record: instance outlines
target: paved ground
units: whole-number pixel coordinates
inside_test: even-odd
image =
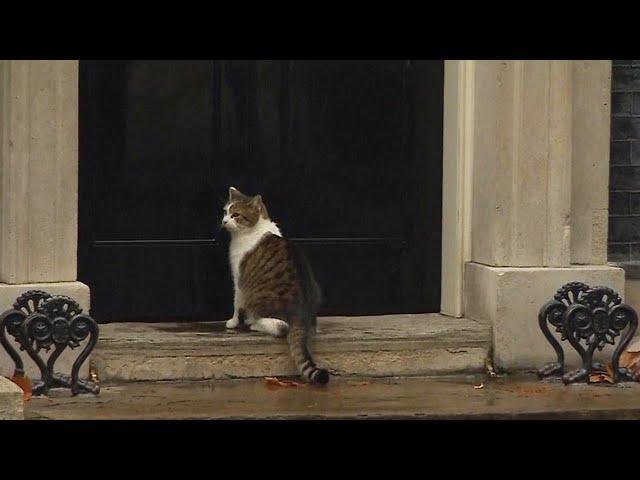
[[[182,382],[140,382],[116,385],[104,385],[100,396],[82,395],[74,398],[66,391],[52,391],[49,397],[33,398],[25,407],[25,419],[321,419],[603,419],[640,419],[640,384],[596,385],[583,384],[567,386],[556,380],[539,381],[532,376],[509,376],[489,379],[481,376],[462,376],[446,378],[403,377],[389,378],[336,378],[325,388],[305,386],[283,387],[268,385],[264,379],[218,380]]]

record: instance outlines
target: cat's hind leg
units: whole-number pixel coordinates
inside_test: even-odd
[[[260,318],[251,324],[250,329],[254,331],[258,331],[272,335],[276,337],[283,337],[287,335],[289,328],[288,324],[284,321],[276,318]]]

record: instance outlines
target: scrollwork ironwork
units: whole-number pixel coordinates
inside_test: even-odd
[[[99,328],[94,319],[84,313],[76,301],[69,297],[59,295],[53,296],[39,290],[32,290],[21,295],[14,304],[12,310],[7,310],[0,318],[0,342],[15,363],[14,376],[24,376],[24,364],[19,354],[8,339],[6,334],[11,335],[34,362],[40,370],[41,378],[33,382],[33,395],[46,394],[50,388],[61,387],[70,388],[74,395],[84,391],[99,394],[99,385],[92,381],[79,379],[79,370],[97,343]],[[67,347],[74,349],[80,346],[83,340],[87,340],[85,347],[81,350],[73,364],[70,375],[55,372],[56,361]],[[48,352],[54,347],[46,363],[40,355],[41,350]]]
[[[638,324],[638,318],[634,309],[622,303],[620,295],[609,287],[599,286],[592,288],[580,282],[572,282],[561,287],[552,300],[543,306],[539,314],[539,325],[545,337],[556,351],[558,361],[546,365],[539,370],[539,376],[562,375],[563,383],[568,384],[580,381],[588,382],[591,372],[604,370],[605,366],[592,360],[596,350],[601,351],[607,344],[615,345],[619,336],[620,340],[613,353],[611,362],[613,381],[625,380],[638,381],[638,375],[628,369],[619,367],[620,356],[635,334]],[[560,334],[563,341],[567,340],[580,356],[582,361],[582,368],[564,373],[564,351],[561,345],[550,331],[548,324],[553,325]]]
[[[575,304],[582,299],[584,295],[588,290],[589,286],[581,282],[571,282],[564,285],[557,290],[552,301],[547,302],[540,310],[538,316],[539,326],[547,340],[555,350],[557,358],[556,362],[549,363],[539,369],[538,374],[541,378],[564,373],[565,363],[564,351],[560,343],[549,329],[549,324],[555,327],[555,331],[559,333],[562,341],[566,340],[566,335],[563,326],[563,316],[569,306]]]

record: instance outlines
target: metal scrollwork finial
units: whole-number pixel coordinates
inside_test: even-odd
[[[100,388],[98,384],[92,381],[79,379],[79,370],[97,343],[99,328],[94,319],[83,313],[77,302],[70,297],[58,295],[54,296],[39,290],[32,290],[23,294],[14,302],[13,309],[5,311],[0,318],[0,342],[15,363],[14,376],[24,376],[24,364],[20,355],[7,338],[7,333],[12,336],[39,368],[41,376],[40,380],[35,380],[32,391],[33,395],[46,394],[50,388],[61,387],[70,388],[74,395],[83,391],[98,394]],[[79,353],[72,367],[71,375],[55,372],[55,363],[66,348],[76,349],[88,338],[87,344]],[[41,351],[50,352],[54,348],[46,362],[40,355]]]
[[[561,375],[565,384],[581,381],[589,382],[589,375],[596,370],[602,371],[605,367],[601,364],[593,361],[593,356],[596,350],[602,350],[607,344],[615,345],[619,337],[622,337],[612,355],[613,381],[626,380],[638,381],[638,375],[628,369],[619,367],[620,356],[635,334],[638,324],[638,318],[634,309],[622,303],[620,295],[609,287],[600,286],[592,288],[580,282],[572,282],[558,289],[553,300],[543,306],[539,314],[539,324],[543,333],[556,352],[558,361],[546,365],[538,371],[539,376]],[[548,324],[552,324],[560,335],[562,341],[566,340],[578,353],[582,360],[582,368],[565,373],[564,351],[561,345],[549,329]]]

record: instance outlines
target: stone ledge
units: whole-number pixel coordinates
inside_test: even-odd
[[[622,268],[625,272],[625,279],[640,279],[640,261],[630,261],[628,262],[609,262],[609,265],[613,267]]]
[[[224,322],[201,322],[197,323],[140,324],[128,323],[102,325],[100,339],[93,356],[92,362],[101,381],[186,380],[232,377],[251,377],[296,375],[296,370],[290,358],[286,341],[250,331],[229,331],[224,328]],[[488,327],[467,319],[458,319],[436,314],[358,317],[328,317],[319,319],[314,351],[317,362],[339,375],[367,375],[371,376],[444,374],[482,371],[489,351],[490,331]]]
[[[0,420],[21,420],[24,418],[23,409],[23,392],[19,387],[8,379],[0,375]]]

